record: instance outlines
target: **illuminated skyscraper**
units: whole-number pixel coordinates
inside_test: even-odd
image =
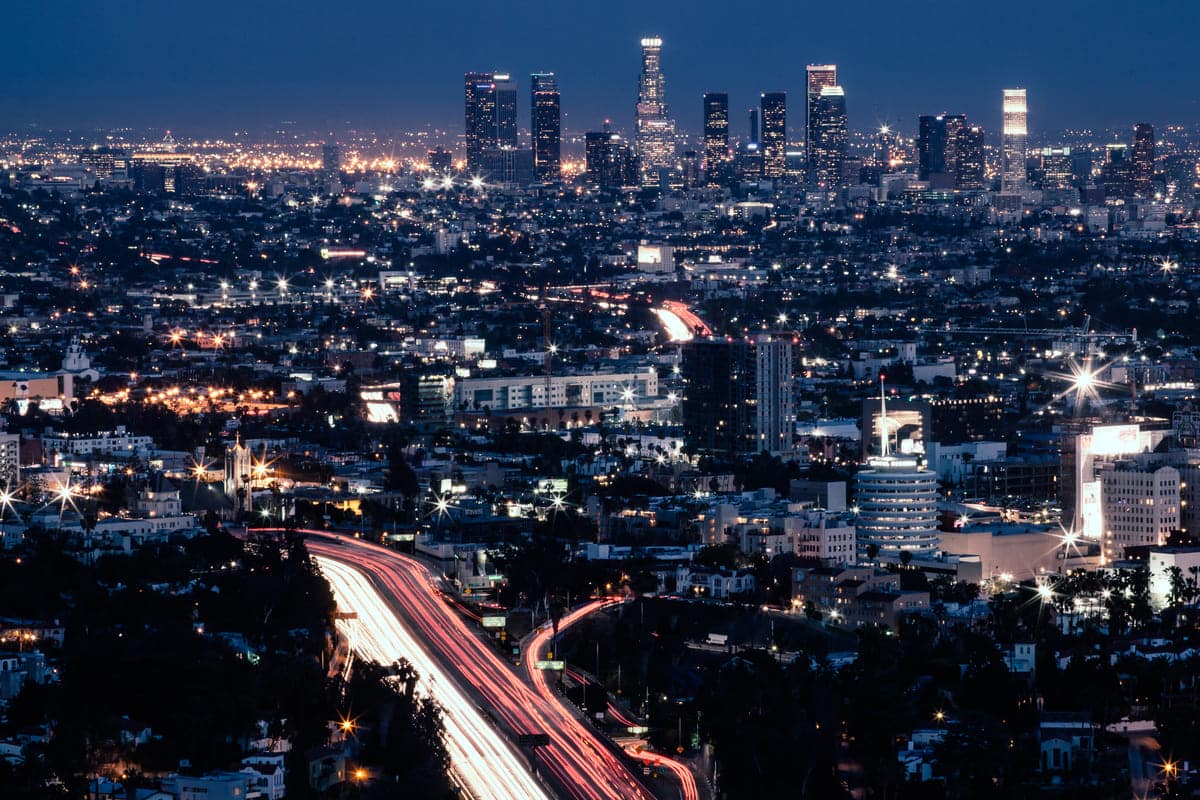
[[[1154,130],[1152,125],[1148,123],[1139,123],[1134,126],[1132,157],[1133,167],[1134,189],[1135,194],[1141,197],[1150,197],[1153,192],[1153,184],[1155,153]]]
[[[606,125],[605,131],[589,132],[585,133],[585,168],[588,181],[603,189],[612,189],[635,185],[637,181],[635,158],[627,142],[619,135],[608,130]]]
[[[328,142],[322,145],[322,178],[327,182],[332,182],[340,180],[341,164],[341,150],[339,145],[335,142]]]
[[[501,74],[497,73],[493,77],[495,88],[496,118],[496,142],[499,147],[516,148],[518,143],[517,96],[517,82],[508,74]]]
[[[1026,177],[1027,100],[1026,89],[1005,89],[1003,91],[1002,154],[1001,191],[1007,193],[1021,193],[1027,188]]]
[[[805,136],[808,179],[810,183],[816,183],[816,165],[814,160],[816,133],[815,116],[822,89],[837,86],[837,65],[807,65],[806,70],[806,102],[805,117],[806,131]]]
[[[711,186],[720,185],[726,181],[729,162],[729,114],[728,95],[724,93],[705,93],[703,97],[704,125],[704,167],[706,184]]]
[[[848,135],[844,89],[840,86],[822,87],[810,119],[813,138],[810,159],[811,179],[818,187],[831,190],[841,184],[843,163],[846,157]]]
[[[465,139],[468,171],[476,172],[481,168],[483,152],[497,145],[496,103],[496,88],[492,73],[478,72],[467,72],[464,77],[465,101]]]
[[[536,73],[531,76],[531,128],[535,173],[538,181],[555,182],[561,179],[561,127],[560,96],[554,73]]]
[[[659,185],[660,171],[674,166],[675,154],[675,122],[667,117],[667,106],[665,98],[665,80],[661,67],[662,38],[657,37],[646,37],[641,40],[642,54],[642,67],[639,84],[639,93],[636,111],[636,141],[642,185]]]
[[[919,179],[929,182],[934,189],[978,189],[983,187],[983,129],[977,126],[971,128],[967,125],[965,115],[942,114],[937,116],[920,116],[917,144]]]
[[[778,179],[784,176],[786,169],[786,93],[781,92],[762,93],[760,102],[762,126],[763,178]]]

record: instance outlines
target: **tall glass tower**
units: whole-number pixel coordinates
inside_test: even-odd
[[[1003,89],[1002,122],[1002,156],[1001,191],[1007,193],[1023,193],[1026,188],[1027,95],[1025,89]]]
[[[495,88],[497,146],[516,149],[518,142],[517,105],[517,82],[510,75],[497,73],[493,76]]]
[[[535,175],[540,182],[555,182],[561,179],[561,126],[560,97],[555,75],[551,72],[531,74],[531,128]]]
[[[646,37],[641,40],[642,56],[642,67],[639,84],[639,94],[636,109],[636,143],[639,160],[639,168],[642,185],[658,186],[660,171],[674,166],[675,156],[675,122],[668,118],[665,94],[665,80],[661,66],[662,39],[658,37]]]
[[[467,72],[464,77],[465,115],[465,139],[468,171],[476,172],[482,168],[484,151],[496,147],[497,139],[496,110],[496,87],[492,73],[478,72]]]
[[[845,94],[841,86],[822,87],[816,102],[810,122],[812,129],[812,150],[810,154],[810,181],[823,189],[834,189],[842,183],[842,171],[846,156],[848,139]]]
[[[786,171],[786,92],[769,92],[762,94],[760,103],[762,127],[761,140],[763,156],[763,178],[778,179],[783,177]]]
[[[805,110],[807,177],[809,183],[816,183],[815,140],[817,132],[815,122],[816,112],[822,89],[837,86],[837,65],[827,64],[825,65],[807,65],[806,70],[806,106]]]
[[[729,158],[729,114],[728,93],[705,93],[703,97],[704,125],[704,167],[706,183],[711,186],[720,185],[725,182]]]

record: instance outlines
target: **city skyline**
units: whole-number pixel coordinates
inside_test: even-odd
[[[11,127],[77,128],[154,125],[209,134],[234,129],[265,129],[290,119],[305,128],[348,126],[384,130],[435,126],[457,131],[463,120],[454,89],[466,70],[494,70],[513,74],[522,93],[530,73],[555,71],[561,93],[564,130],[582,132],[610,118],[617,129],[632,132],[638,41],[644,36],[661,35],[673,117],[682,131],[701,131],[703,93],[728,92],[732,108],[750,107],[764,91],[783,91],[803,97],[806,63],[836,63],[850,103],[850,128],[864,130],[886,121],[911,136],[919,114],[964,113],[990,131],[1001,129],[994,96],[1007,86],[1029,87],[1031,133],[1071,127],[1115,127],[1143,119],[1161,124],[1200,122],[1200,106],[1186,89],[1182,26],[1150,32],[1135,26],[1096,26],[1087,38],[1070,35],[1080,21],[1066,6],[1038,11],[1042,37],[1004,36],[1006,28],[1026,21],[1017,13],[992,23],[976,12],[954,8],[907,27],[855,12],[852,26],[840,10],[775,7],[770,14],[701,20],[665,9],[608,15],[581,8],[568,23],[544,22],[520,8],[484,25],[477,13],[451,35],[405,37],[403,48],[387,43],[395,21],[410,30],[444,31],[430,13],[376,9],[379,25],[351,27],[342,39],[316,40],[321,7],[296,6],[291,14],[270,17],[270,8],[244,9],[237,35],[229,35],[227,18],[217,12],[181,25],[166,8],[126,16],[119,9],[99,15],[82,3],[53,20],[56,47],[43,44],[50,20],[32,6],[15,16],[15,47],[0,57],[0,66],[10,78],[0,93]],[[1141,52],[1136,68],[1102,55],[1119,46]],[[241,32],[268,26],[280,34],[261,41]],[[589,47],[578,47],[571,30],[589,30]]]

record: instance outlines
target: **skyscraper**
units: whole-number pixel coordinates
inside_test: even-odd
[[[762,126],[763,176],[769,179],[778,179],[784,176],[786,169],[786,92],[770,92],[761,94]]]
[[[340,181],[341,165],[341,147],[335,142],[328,142],[322,145],[322,179],[327,183],[332,183]]]
[[[881,383],[880,408],[880,455],[867,459],[866,467],[855,475],[856,504],[859,510],[855,525],[859,562],[872,561],[870,550],[876,551],[875,559],[897,564],[905,550],[917,558],[933,557],[939,546],[937,499],[937,473],[923,467],[915,456],[891,454],[890,431],[883,388]]]
[[[957,157],[955,188],[966,190],[977,190],[985,188],[985,164],[984,151],[985,131],[980,125],[963,126],[959,134],[959,140],[956,153]]]
[[[493,77],[495,88],[496,128],[496,144],[501,147],[516,148],[518,143],[517,104],[517,82],[508,74],[501,74],[497,73]]]
[[[1134,126],[1132,155],[1134,186],[1134,193],[1141,197],[1150,197],[1153,192],[1153,184],[1155,153],[1154,128],[1150,123],[1139,123]]]
[[[1062,189],[1071,186],[1073,179],[1072,152],[1070,147],[1062,147],[1052,148],[1042,148],[1040,162],[1043,189]]]
[[[468,171],[475,172],[482,168],[482,152],[496,146],[497,140],[496,109],[496,87],[491,73],[479,72],[467,72],[464,77],[465,111],[465,138]]]
[[[536,73],[531,76],[531,127],[535,173],[538,181],[555,182],[561,179],[561,127],[560,96],[554,73]]]
[[[836,188],[842,181],[842,167],[846,156],[848,133],[844,90],[840,85],[821,88],[811,119],[813,141],[810,159],[811,179],[814,184],[825,189]]]
[[[608,130],[606,125],[606,130],[585,133],[585,168],[588,181],[603,189],[617,188],[634,185],[637,181],[636,161],[629,145],[621,136]]]
[[[704,125],[704,160],[705,182],[712,187],[726,182],[730,155],[729,150],[729,114],[728,95],[724,93],[705,93],[703,97]]]
[[[639,84],[639,94],[636,109],[636,141],[642,185],[659,185],[660,171],[674,166],[675,148],[675,122],[668,118],[665,96],[665,80],[661,67],[662,38],[656,37],[646,37],[641,40],[642,54],[642,67]]]
[[[805,135],[808,182],[816,183],[816,166],[814,156],[816,135],[815,116],[822,89],[837,86],[837,65],[807,65],[806,70],[806,84]]]
[[[684,345],[681,371],[687,386],[682,408],[685,439],[702,451],[732,455],[751,455],[765,451],[776,454],[792,451],[793,404],[792,395],[792,345],[790,340],[759,336],[753,340],[716,338],[694,340]]]
[[[977,126],[968,128],[965,115],[942,114],[937,116],[920,116],[917,145],[919,179],[930,182],[932,189],[978,189],[983,187],[983,130]]]
[[[1023,193],[1026,188],[1027,91],[1023,89],[1003,89],[1003,106],[1001,191],[1007,193]]]
[[[756,107],[751,107],[748,111],[748,132],[749,130],[748,142],[756,144],[760,143],[760,109]]]

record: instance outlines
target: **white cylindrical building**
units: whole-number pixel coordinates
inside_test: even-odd
[[[855,477],[858,512],[856,524],[856,539],[860,561],[868,560],[867,550],[872,544],[878,547],[877,559],[892,562],[899,561],[901,551],[907,550],[917,559],[934,557],[939,549],[938,518],[938,489],[936,472],[922,468],[915,458],[883,456],[868,460],[868,468],[860,471]]]

